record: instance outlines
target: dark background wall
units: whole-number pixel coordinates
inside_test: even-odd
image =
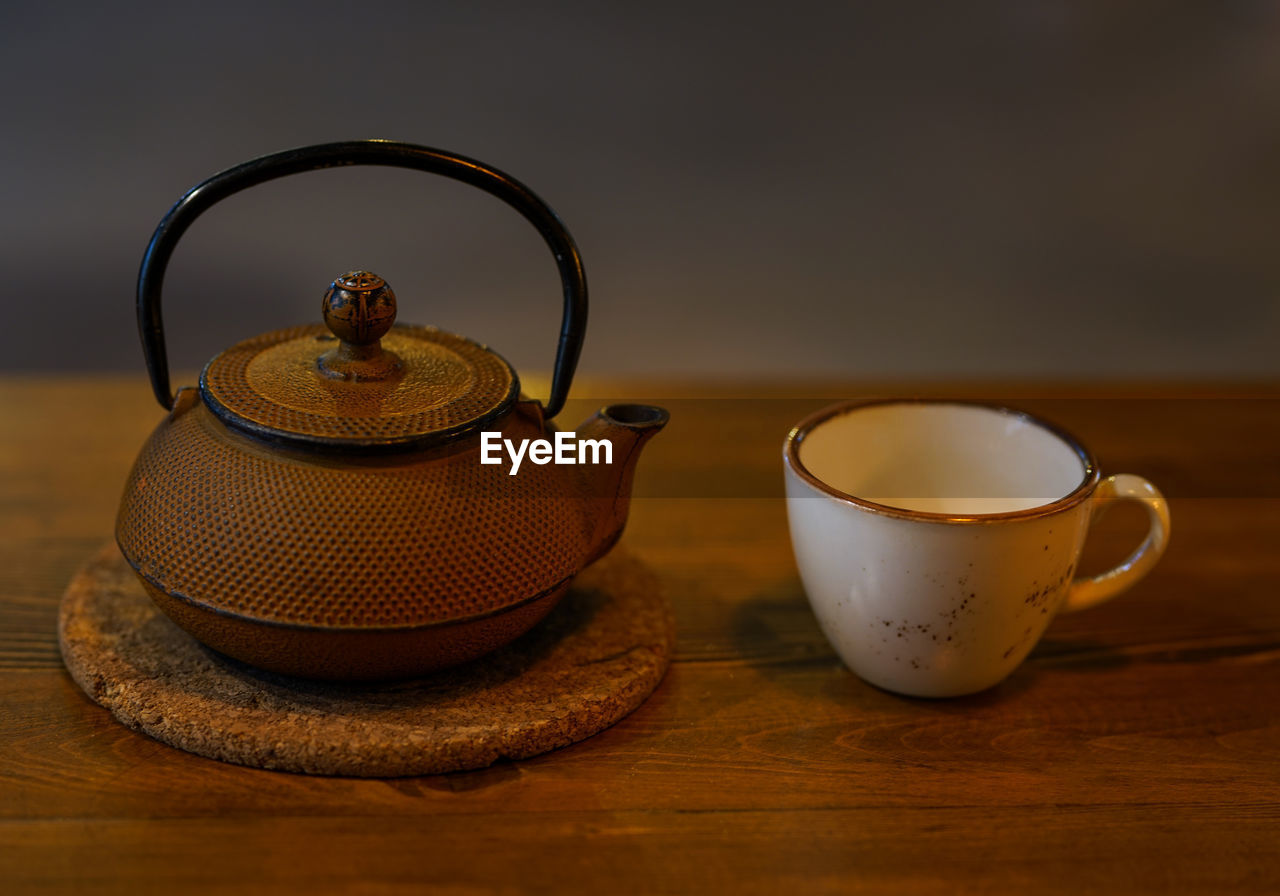
[[[1280,8],[1274,3],[1001,2],[996,4],[756,2],[257,2],[8,3],[3,6],[0,258],[8,279],[0,365],[13,370],[141,370],[131,306],[136,267],[153,226],[183,190],[216,171],[262,153],[314,142],[377,136],[418,142],[475,156],[522,178],[558,210],[582,248],[594,299],[583,373],[730,376],[1273,378],[1280,370]],[[264,330],[313,320],[327,280],[354,266],[380,271],[399,292],[403,320],[441,325],[486,341],[524,369],[548,369],[560,314],[555,268],[535,232],[493,198],[436,177],[397,170],[354,169],[304,174],[233,198],[200,220],[179,249],[166,284],[166,308],[175,367],[193,369],[226,344]]]

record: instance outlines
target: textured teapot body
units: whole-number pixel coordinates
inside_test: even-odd
[[[482,462],[479,432],[424,451],[349,457],[285,450],[238,432],[213,415],[193,390],[183,390],[172,412],[149,438],[127,482],[117,523],[117,539],[124,555],[164,612],[210,647],[259,667],[293,675],[339,679],[371,679],[418,674],[476,657],[522,633],[550,610],[578,571],[614,543],[625,520],[628,485],[638,448],[666,419],[596,424],[591,435],[619,439],[614,464],[572,465],[524,463],[514,476],[507,465]],[[543,421],[538,404],[521,401],[487,430],[514,444],[554,439],[555,429]]]

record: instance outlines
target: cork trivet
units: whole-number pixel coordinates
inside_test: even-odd
[[[659,683],[668,665],[673,641],[670,611],[654,574],[640,561],[619,548],[584,572],[559,604],[532,632],[487,657],[413,681],[352,685],[303,681],[257,670],[205,648],[164,616],[152,603],[113,544],[103,548],[73,579],[62,599],[58,634],[65,664],[80,688],[124,724],[172,746],[206,757],[255,767],[307,773],[374,777],[429,774],[480,768],[499,760],[527,758],[586,738],[607,728],[639,706]]]

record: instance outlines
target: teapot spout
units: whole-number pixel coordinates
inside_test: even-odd
[[[658,407],[636,404],[607,405],[577,428],[576,435],[579,440],[607,440],[611,445],[612,463],[586,466],[582,469],[588,478],[587,493],[591,495],[595,523],[585,563],[591,563],[603,556],[620,538],[627,519],[635,470],[640,453],[645,444],[665,426],[669,419],[668,411]]]

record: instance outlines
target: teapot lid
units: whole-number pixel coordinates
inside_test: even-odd
[[[519,396],[519,379],[510,364],[488,348],[466,338],[431,327],[395,325],[396,299],[390,287],[378,274],[353,270],[333,280],[322,301],[325,326],[312,325],[271,332],[236,344],[209,361],[200,378],[200,390],[207,407],[225,423],[259,437],[302,447],[351,451],[421,447],[445,441],[481,427],[505,412]]]

